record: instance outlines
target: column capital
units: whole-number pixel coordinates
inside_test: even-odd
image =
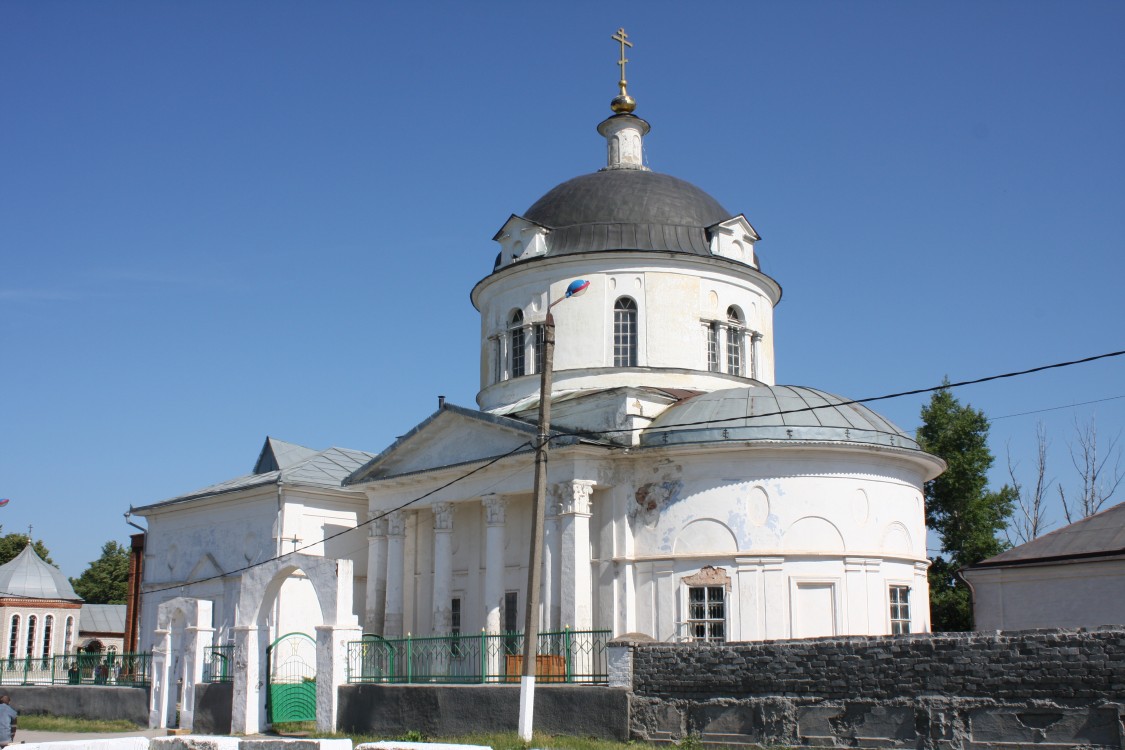
[[[434,531],[448,533],[452,532],[453,522],[453,503],[445,501],[433,503],[431,507],[434,517]]]
[[[559,514],[564,515],[591,515],[591,495],[596,482],[592,480],[572,480],[567,482],[556,484],[555,489],[559,499]]]
[[[756,343],[761,341],[764,337],[762,333],[758,331],[751,331],[750,333],[752,342]]]
[[[384,516],[387,526],[387,532],[388,536],[397,537],[405,537],[406,515],[402,510],[395,510]]]
[[[502,526],[505,522],[505,513],[507,505],[507,500],[502,496],[494,493],[490,493],[481,496],[481,502],[486,512],[486,524],[489,526]]]
[[[385,517],[377,517],[370,520],[368,534],[369,538],[379,538],[387,536],[388,524]]]

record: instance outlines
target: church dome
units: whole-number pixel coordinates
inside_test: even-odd
[[[606,250],[657,250],[711,255],[706,229],[732,217],[715,199],[694,185],[672,176],[639,169],[607,169],[566,181],[549,191],[528,209],[523,218],[550,229],[548,237],[549,255]]]
[[[919,450],[917,442],[895,425],[867,407],[835,395],[807,387],[778,385],[745,387],[720,390],[694,397],[667,410],[654,420],[641,436],[641,445],[656,445],[731,441],[830,442],[854,443],[896,447]]]
[[[34,599],[63,600],[81,601],[64,574],[57,568],[43,561],[29,543],[15,558],[0,567],[0,588],[7,596]]]

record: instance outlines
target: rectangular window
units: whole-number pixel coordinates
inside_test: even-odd
[[[727,370],[729,374],[740,376],[743,374],[742,340],[743,336],[743,329],[732,323],[728,325],[727,334]]]
[[[889,588],[891,634],[910,634],[910,622],[909,599],[910,590],[909,586],[893,585]]]
[[[545,328],[544,324],[533,324],[533,336],[535,372],[540,374],[543,370],[543,358],[545,354]]]
[[[724,586],[699,586],[688,588],[688,631],[693,640],[708,641],[725,641],[725,623],[726,611]]]
[[[712,322],[706,327],[707,343],[707,367],[710,372],[720,372],[719,351],[719,328],[717,322]]]
[[[510,333],[511,351],[511,359],[512,363],[511,372],[512,378],[521,377],[527,374],[526,364],[525,332],[522,324],[511,329]]]
[[[519,632],[518,592],[510,591],[505,593],[504,598],[503,614],[504,630],[507,636],[504,640],[505,646],[505,654],[510,655],[516,655],[522,653],[522,649],[519,637],[515,634]]]

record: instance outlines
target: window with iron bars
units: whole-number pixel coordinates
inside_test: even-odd
[[[725,595],[726,591],[725,586],[694,586],[688,588],[688,631],[693,640],[710,641],[725,641],[726,607]]]
[[[525,332],[523,326],[523,313],[518,310],[513,313],[510,325],[511,365],[511,378],[527,375],[525,343]]]
[[[710,372],[720,372],[719,349],[719,325],[717,321],[712,321],[706,326],[707,344],[707,367]]]
[[[910,620],[909,601],[910,587],[901,585],[892,585],[889,589],[891,634],[910,634]]]
[[[635,367],[637,363],[638,334],[637,327],[637,306],[634,300],[627,297],[621,297],[614,304],[614,367]]]

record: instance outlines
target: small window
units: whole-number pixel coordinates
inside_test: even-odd
[[[726,612],[725,601],[725,586],[693,586],[688,589],[688,630],[693,640],[704,641],[724,641]]]
[[[18,655],[18,649],[21,621],[20,615],[13,615],[10,622],[9,663],[14,662]]]
[[[706,327],[707,343],[707,367],[710,372],[720,372],[719,349],[719,325],[717,321],[713,321]]]
[[[44,627],[41,656],[45,660],[49,659],[51,655],[51,642],[54,619],[52,615],[46,615],[44,619]]]
[[[891,634],[910,634],[910,622],[909,599],[910,590],[909,586],[894,585],[889,587]]]
[[[25,656],[29,658],[33,656],[35,648],[37,621],[37,617],[34,615],[29,615],[28,620],[28,626],[26,646]]]
[[[504,594],[503,609],[503,617],[505,634],[504,645],[506,655],[516,655],[522,652],[521,639],[518,634],[520,630],[518,622],[518,592],[509,591]]]
[[[637,325],[637,306],[634,300],[627,297],[622,297],[617,300],[614,307],[614,367],[637,367],[637,344],[638,340]]]
[[[727,373],[741,377],[743,373],[743,349],[744,327],[738,309],[732,306],[727,311],[728,324],[727,333]]]
[[[525,335],[522,311],[517,310],[513,313],[509,327],[511,354],[511,378],[520,377],[527,374],[526,363]]]
[[[533,325],[533,338],[535,371],[537,373],[542,373],[544,365],[545,347],[545,326],[541,322]]]
[[[65,626],[64,637],[64,654],[70,656],[73,644],[73,639],[74,617],[67,617]]]

